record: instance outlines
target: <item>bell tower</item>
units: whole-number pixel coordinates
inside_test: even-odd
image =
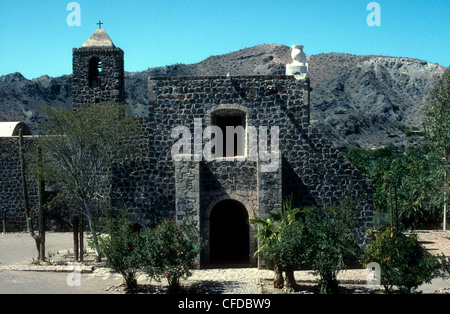
[[[124,102],[125,98],[124,93],[124,53],[122,49],[116,47],[106,32],[101,26],[103,23],[99,22],[99,27],[87,41],[79,48],[73,48],[73,79],[72,86],[73,106],[75,109],[83,105],[89,105],[94,103],[107,102],[111,101],[116,102]]]

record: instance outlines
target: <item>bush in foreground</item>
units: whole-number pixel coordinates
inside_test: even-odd
[[[155,228],[133,232],[132,224],[129,220],[125,212],[119,218],[113,219],[108,223],[108,234],[100,237],[100,250],[106,258],[106,263],[113,271],[122,275],[127,289],[137,289],[137,280],[140,275],[145,274],[152,279],[159,280],[166,278],[169,285],[168,292],[178,291],[180,287],[180,279],[188,277],[198,255],[204,246],[204,242],[200,239],[196,224],[192,222],[184,221],[178,222],[165,220]]]
[[[338,204],[323,207],[306,220],[306,230],[308,230],[308,243],[306,255],[308,263],[316,274],[320,276],[318,286],[320,294],[339,294],[339,289],[337,277],[339,272],[345,269],[347,264],[357,260],[361,251],[357,243],[355,213],[356,206],[354,201],[345,199]]]
[[[430,254],[420,243],[416,234],[405,235],[389,227],[375,234],[374,238],[368,247],[366,247],[362,260],[364,264],[375,262],[379,264],[381,269],[381,283],[387,292],[393,292],[393,287],[396,286],[400,293],[411,293],[424,283],[430,283],[433,278],[436,277],[436,272],[441,266],[438,258]]]
[[[169,292],[179,291],[180,286],[180,279],[185,278],[191,275],[190,271],[194,266],[196,260],[201,250],[203,249],[205,242],[200,239],[196,224],[192,222],[184,221],[178,222],[171,220],[165,220],[153,230],[148,229],[141,232],[142,244],[144,267],[145,273],[151,278],[158,280],[162,278],[166,278],[169,285]]]
[[[309,266],[320,277],[319,284],[319,292],[325,294],[334,294],[339,293],[337,274],[344,269],[347,262],[357,260],[360,252],[355,232],[356,228],[355,212],[357,203],[350,199],[344,199],[338,204],[319,207],[312,207],[301,209],[295,209],[290,205],[284,207],[285,211],[279,214],[280,219],[255,219],[254,222],[260,227],[256,236],[260,242],[260,249],[258,253],[275,271],[274,287],[279,288],[283,287],[282,269],[286,272],[286,288],[296,290],[294,271],[298,266]],[[276,213],[268,213],[272,217],[276,217]],[[262,243],[264,250],[260,250]]]
[[[112,220],[108,221],[107,226],[108,234],[99,237],[99,246],[101,254],[106,257],[106,265],[111,268],[114,272],[119,273],[123,278],[127,289],[137,289],[137,279],[143,272],[143,264],[140,258],[141,255],[142,241],[138,233],[134,233],[133,230],[132,225],[125,214],[123,214],[116,220]]]

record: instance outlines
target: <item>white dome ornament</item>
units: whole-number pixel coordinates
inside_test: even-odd
[[[304,46],[302,45],[292,45],[292,49],[291,56],[293,60],[294,61],[290,64],[286,65],[286,75],[294,75],[296,79],[304,79],[309,76],[308,73],[308,64],[306,61],[306,55],[303,51]]]

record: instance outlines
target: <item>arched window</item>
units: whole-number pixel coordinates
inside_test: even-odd
[[[244,156],[245,148],[245,135],[246,117],[244,112],[240,110],[232,109],[221,109],[213,112],[211,118],[212,125],[216,125],[222,130],[223,138],[223,153],[225,157],[233,157]]]
[[[89,62],[89,87],[96,87],[100,86],[100,82],[101,76],[100,76],[102,68],[102,63],[98,57],[92,57]]]

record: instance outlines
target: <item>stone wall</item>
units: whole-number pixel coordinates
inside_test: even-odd
[[[293,195],[294,206],[317,205],[334,203],[345,197],[357,199],[360,204],[359,208],[360,242],[365,243],[364,231],[372,226],[373,199],[371,183],[361,172],[352,165],[324,138],[311,127],[309,121],[309,79],[297,80],[291,76],[253,76],[249,77],[203,77],[149,78],[149,117],[141,120],[141,130],[134,140],[136,151],[134,159],[123,161],[112,170],[113,204],[132,213],[132,219],[142,226],[153,226],[163,218],[178,219],[188,217],[197,221],[200,232],[208,240],[209,230],[209,216],[215,205],[223,200],[230,199],[238,201],[246,208],[249,218],[263,216],[267,210],[280,210],[284,199]],[[197,156],[207,141],[196,131],[195,123],[201,120],[201,130],[215,122],[217,115],[228,113],[244,115],[246,130],[255,127],[261,135],[260,125],[269,128],[267,147],[274,141],[270,127],[278,127],[279,135],[278,166],[268,172],[262,169],[268,164],[261,159],[259,148],[257,160],[251,158],[253,152],[249,149],[250,137],[246,136],[246,151],[243,157],[207,160]],[[0,159],[0,191],[3,202],[16,217],[16,221],[21,221],[22,205],[20,174],[18,166],[17,138],[5,138],[0,141],[1,154]],[[173,146],[180,138],[172,138],[172,130],[178,126],[187,127],[191,134],[191,152],[187,152],[186,160],[173,161],[171,151]],[[255,230],[252,226],[249,237],[251,253],[257,248],[253,238]],[[77,55],[84,51],[74,51],[74,67],[78,66]],[[208,246],[202,255],[203,262],[208,260]],[[81,103],[89,100],[87,96],[83,99],[73,100]],[[83,84],[79,82],[74,85],[74,90]],[[113,60],[118,52],[111,51]]]
[[[84,104],[89,104],[101,102],[124,102],[124,52],[119,48],[73,48],[73,73],[72,88],[73,104],[74,108]],[[89,63],[92,58],[98,58],[101,62],[100,85],[96,87],[89,87]]]
[[[25,208],[19,154],[19,137],[0,137],[0,214],[6,208],[6,232],[20,232],[26,230]],[[48,182],[44,184],[43,201],[46,211],[46,230],[51,231],[69,231],[71,228],[73,209],[59,203],[53,203],[52,206],[46,206],[58,192],[53,184]],[[36,137],[32,136],[24,136],[24,150],[25,156],[26,178],[30,212],[33,224],[34,230],[38,230],[38,207],[37,184],[36,179],[33,177],[29,168],[29,159],[33,153],[33,147]],[[138,156],[141,154],[147,138],[136,136],[136,158],[133,163],[138,163],[142,161]],[[102,187],[103,194],[108,192],[109,185]],[[2,216],[0,215],[0,230],[3,230]],[[85,227],[88,228],[87,221]]]
[[[19,154],[19,137],[0,137],[0,213],[6,209],[6,232],[14,232],[26,230],[26,223],[24,202],[21,172]],[[29,201],[30,213],[35,226],[37,222],[37,186],[35,181],[31,178],[27,177],[27,185]],[[33,138],[28,136],[24,138],[24,150],[29,151],[32,145]],[[0,230],[3,230],[3,222],[0,214]]]
[[[292,194],[295,206],[334,203],[345,197],[357,198],[361,205],[359,217],[361,242],[366,242],[363,233],[365,229],[371,227],[373,206],[371,192],[371,183],[351,164],[309,125],[309,81],[286,76],[257,76],[253,77],[199,77],[177,78],[149,78],[149,128],[150,132],[149,155],[149,180],[154,182],[149,188],[150,206],[142,211],[150,210],[162,217],[181,218],[186,215],[200,222],[200,229],[204,236],[208,237],[208,213],[217,202],[224,199],[234,199],[243,203],[252,218],[256,215],[264,216],[265,210],[280,210],[284,199]],[[246,126],[278,126],[280,131],[280,165],[274,172],[262,172],[260,168],[264,162],[248,160],[223,160],[201,161],[195,158],[196,146],[195,119],[202,119],[202,129],[212,123],[214,112],[244,112]],[[178,139],[171,138],[172,129],[178,126],[186,126],[192,134],[192,154],[190,160],[173,162],[170,149]],[[207,142],[200,136],[202,146]]]

